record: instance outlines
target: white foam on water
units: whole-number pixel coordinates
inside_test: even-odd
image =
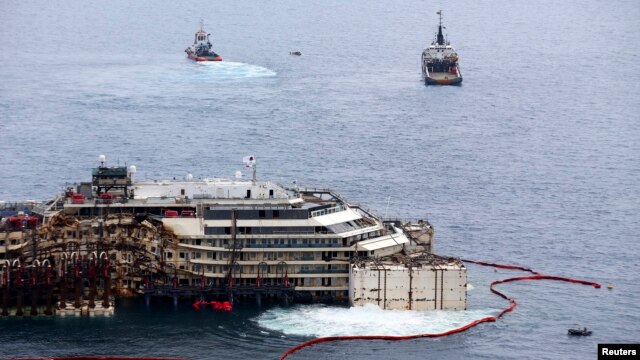
[[[267,77],[273,77],[278,74],[274,71],[261,66],[238,62],[222,61],[207,61],[205,62],[197,62],[197,65],[201,65],[201,69],[206,70],[207,75],[209,75],[214,78],[226,80]]]
[[[473,286],[471,282],[467,282],[467,290],[472,290],[476,288]]]
[[[439,333],[463,326],[472,321],[488,316],[496,316],[500,310],[490,309],[481,309],[461,311],[417,311],[383,310],[377,306],[369,304],[362,307],[354,307],[348,308],[319,305],[298,305],[291,308],[276,308],[268,310],[255,319],[259,326],[271,330],[280,331],[289,335],[312,336],[321,337],[328,336],[373,335],[404,336],[427,333]]]

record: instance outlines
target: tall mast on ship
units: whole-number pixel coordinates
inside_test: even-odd
[[[439,24],[437,38],[437,44],[440,45],[445,45],[444,38],[442,31],[442,10],[440,10],[436,13],[439,15]]]

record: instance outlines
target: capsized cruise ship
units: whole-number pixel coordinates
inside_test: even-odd
[[[2,268],[9,278],[33,276],[35,286],[40,283],[49,290],[34,292],[41,294],[48,292],[64,306],[106,296],[167,296],[177,299],[187,297],[209,300],[216,298],[278,298],[287,301],[345,301],[349,299],[351,266],[367,270],[375,259],[375,268],[369,274],[378,273],[383,263],[389,269],[404,268],[405,276],[417,276],[413,269],[431,265],[415,260],[434,251],[433,229],[427,221],[406,222],[395,219],[384,219],[364,207],[349,202],[339,194],[329,189],[295,186],[289,187],[269,181],[257,180],[254,156],[245,157],[245,164],[253,170],[253,179],[244,179],[239,172],[231,179],[215,178],[195,179],[189,174],[182,180],[136,180],[136,166],[105,166],[105,156],[100,156],[100,166],[92,170],[92,179],[67,188],[66,192],[48,203],[35,206],[26,221],[3,221],[4,231],[0,236],[0,261],[7,263]],[[400,294],[387,307],[412,309],[412,284],[390,284],[397,294],[408,293],[407,304]],[[425,280],[423,288],[430,293],[440,293],[445,284],[435,271],[435,280]],[[454,261],[451,265],[464,273],[458,291],[466,291],[466,270],[461,263]],[[351,300],[352,305],[360,305],[381,300],[370,296]],[[53,280],[47,280],[45,260],[53,268]],[[455,298],[464,300],[464,304],[456,303],[455,308],[466,307],[466,292]],[[37,230],[33,227],[35,216],[43,223]],[[429,308],[446,308],[440,296],[440,306],[431,304]]]

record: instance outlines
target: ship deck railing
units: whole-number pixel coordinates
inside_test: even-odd
[[[259,244],[244,244],[244,248],[275,248],[273,249],[282,248],[337,248],[346,247],[341,244]]]
[[[339,212],[346,210],[346,207],[341,204],[336,205],[336,206],[319,210],[311,211],[310,213],[310,217],[322,216],[324,215],[331,214]]]
[[[21,202],[0,202],[0,215],[10,216],[22,212],[28,213],[39,207],[44,205],[33,201],[23,201]]]
[[[422,222],[425,224],[430,224],[430,223],[426,217],[424,218],[404,218],[390,217],[392,218],[387,217],[382,219],[383,223],[408,224],[406,223],[415,224],[419,224],[417,223]]]
[[[150,288],[142,289],[141,292],[146,295],[153,296],[225,296],[229,294],[240,295],[271,294],[281,294],[294,292],[294,285],[285,286],[281,284],[279,285],[263,285],[258,287],[254,285],[214,286],[207,286],[203,287],[197,286],[183,286],[175,287],[168,285],[151,286]]]
[[[351,203],[346,200],[341,194],[334,191],[328,188],[314,187],[301,187],[297,189],[300,193],[317,194],[328,194],[341,203],[339,206],[345,207],[350,207],[360,211],[364,213],[364,214],[373,218],[379,219],[381,217],[379,215],[370,209],[362,205],[355,203]],[[318,210],[319,211],[326,210],[324,209]],[[313,217],[314,215],[310,216]]]
[[[300,272],[302,274],[348,274],[348,269],[301,269]]]

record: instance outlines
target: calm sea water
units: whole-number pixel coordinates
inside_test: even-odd
[[[640,221],[640,4],[636,1],[464,1],[452,2],[311,1],[67,1],[61,2],[4,0],[0,6],[0,200],[47,199],[68,183],[88,180],[99,154],[106,154],[108,164],[136,164],[139,178],[233,176],[245,155],[256,154],[259,178],[334,188],[353,201],[364,203],[384,215],[429,219],[436,227],[438,253],[532,267],[540,272],[615,284],[613,290],[547,282],[504,284],[500,289],[519,300],[519,307],[499,321],[447,338],[390,343],[358,341],[318,345],[299,352],[292,359],[557,358],[577,359],[596,358],[596,343],[640,341],[639,245]],[[186,303],[177,309],[161,303],[120,302],[114,318],[0,319],[0,357],[94,354],[185,356],[194,359],[272,359],[299,342],[321,335],[439,331],[497,311],[507,304],[488,292],[488,282],[514,273],[470,266],[469,312],[397,315],[375,310],[296,306],[289,308],[243,304],[231,314],[195,313]],[[464,81],[461,87],[425,87],[420,78],[420,53],[432,37],[442,7],[447,34],[460,55]],[[184,51],[203,18],[213,37],[214,48],[228,62],[199,65],[185,59]],[[572,326],[588,326],[595,332],[589,338],[569,338],[565,331]]]

